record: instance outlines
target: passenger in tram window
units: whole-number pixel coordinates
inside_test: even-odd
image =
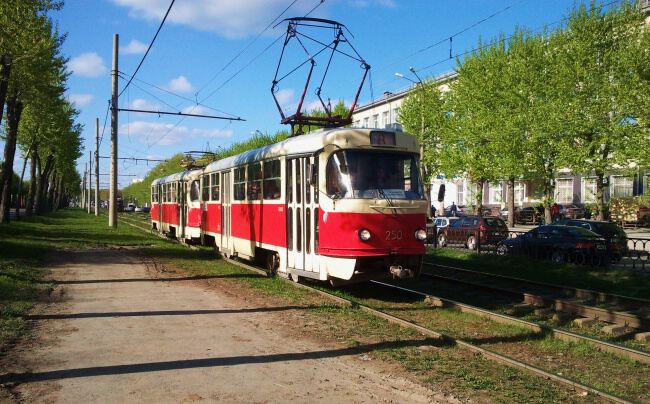
[[[264,199],[271,199],[271,200],[280,198],[280,195],[279,180],[265,180],[264,183]]]
[[[257,181],[249,183],[248,198],[250,200],[257,200],[261,199],[261,194],[259,185]]]

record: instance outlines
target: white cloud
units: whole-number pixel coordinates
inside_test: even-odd
[[[129,107],[132,109],[146,110],[153,111],[157,111],[161,109],[159,105],[151,102],[144,99],[135,99],[130,103]]]
[[[394,0],[351,0],[350,3],[353,7],[360,8],[367,8],[372,6],[374,7],[378,6],[388,8],[395,8],[398,6]]]
[[[166,21],[176,24],[186,25],[199,30],[214,32],[218,33],[228,38],[238,38],[258,33],[264,29],[270,21],[286,8],[289,2],[285,0],[193,0],[176,2]],[[161,21],[169,5],[169,0],[112,0],[115,4],[129,8],[129,15],[134,18],[138,18],[155,21]],[[291,17],[297,15],[303,15],[313,7],[315,2],[298,2],[282,17]],[[273,33],[278,31],[268,30]]]
[[[98,77],[107,73],[109,69],[105,66],[101,57],[95,52],[85,53],[71,59],[68,63],[68,67],[74,74],[85,77]]]
[[[144,54],[146,51],[148,46],[146,44],[134,39],[133,38],[126,46],[120,47],[120,53],[123,54]]]
[[[69,94],[67,98],[69,102],[74,103],[76,107],[80,108],[85,106],[89,104],[94,98],[95,97],[91,94],[76,94],[72,93],[74,94]]]
[[[276,98],[283,110],[293,109],[297,106],[294,101],[294,97],[295,91],[292,89],[281,89],[274,94]]]
[[[165,86],[168,90],[173,92],[188,93],[193,90],[193,86],[186,77],[182,75],[169,81],[169,83]]]
[[[120,126],[119,131],[119,135],[128,135],[140,138],[141,143],[149,145],[154,144],[162,146],[176,145],[197,138],[225,138],[233,136],[233,130],[208,129],[189,128],[185,126],[176,126],[171,123],[167,123],[140,121],[135,121]]]
[[[191,105],[193,106],[189,106],[182,109],[181,112],[188,114],[207,115],[214,115],[215,111],[211,110],[200,105]]]

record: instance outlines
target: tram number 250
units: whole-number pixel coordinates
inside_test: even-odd
[[[401,230],[387,230],[385,233],[385,240],[401,240],[403,236],[403,234]]]

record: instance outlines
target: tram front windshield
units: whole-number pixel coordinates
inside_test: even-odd
[[[424,199],[417,163],[416,155],[404,153],[350,150],[336,152],[329,158],[326,170],[326,191],[329,196],[336,199],[345,198],[378,199],[378,198],[416,200]]]

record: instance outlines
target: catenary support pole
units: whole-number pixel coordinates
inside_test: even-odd
[[[118,126],[118,58],[119,34],[115,34],[113,41],[112,81],[111,116],[111,153],[110,174],[109,207],[109,226],[112,228],[117,228],[117,178],[118,140],[117,136]]]
[[[89,149],[89,157],[88,178],[88,187],[89,193],[88,191],[87,206],[87,211],[90,215],[91,211],[91,206],[93,190],[92,181],[92,170],[93,162],[92,157],[92,153]]]
[[[95,162],[95,200],[94,198],[95,204],[95,216],[99,216],[99,119],[97,116],[96,121],[96,139]]]
[[[86,197],[86,188],[87,180],[86,182],[87,170],[87,163],[85,163],[84,168],[83,178],[82,187],[82,191],[81,206],[79,206],[83,209],[85,209]]]

